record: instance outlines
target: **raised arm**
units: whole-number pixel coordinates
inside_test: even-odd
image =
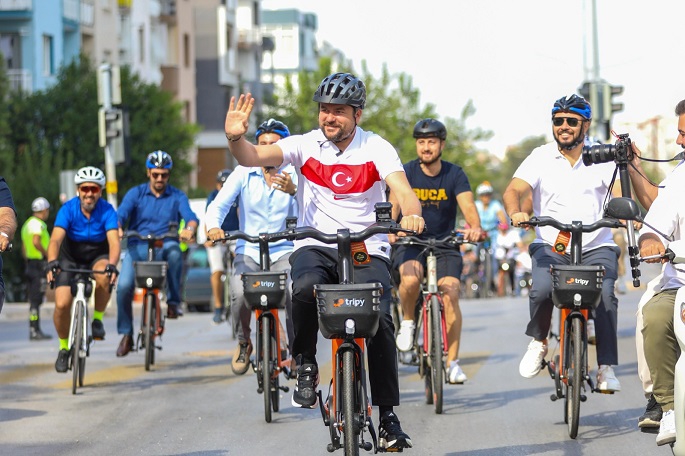
[[[277,167],[281,165],[283,161],[283,154],[281,148],[276,145],[255,146],[244,138],[249,126],[249,117],[254,104],[254,99],[249,92],[246,94],[241,94],[236,102],[235,96],[231,98],[225,121],[225,132],[230,152],[241,165],[249,167],[258,166],[272,166]]]

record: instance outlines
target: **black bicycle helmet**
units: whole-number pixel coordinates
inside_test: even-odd
[[[217,182],[224,184],[227,179],[233,170],[229,169],[222,169],[217,175]]]
[[[447,133],[445,125],[441,122],[435,119],[429,118],[425,118],[416,123],[413,132],[413,138],[420,138],[437,137],[442,140],[445,140]]]
[[[338,104],[347,105],[360,109],[364,109],[366,98],[366,89],[364,84],[360,79],[353,75],[348,73],[335,73],[324,78],[314,94],[313,101],[320,103]]]
[[[559,99],[554,103],[552,111],[553,116],[558,112],[570,112],[578,114],[587,120],[591,120],[592,116],[591,105],[582,97],[574,94],[567,97],[566,96]]]
[[[148,169],[158,168],[163,169],[171,169],[173,165],[173,162],[169,154],[160,150],[151,153],[147,156],[146,165]]]
[[[267,133],[274,133],[278,135],[282,138],[290,137],[290,133],[288,127],[282,122],[272,118],[259,125],[255,135],[255,140],[257,140],[262,134]]]

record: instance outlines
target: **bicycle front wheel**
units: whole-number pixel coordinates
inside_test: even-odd
[[[79,355],[82,348],[82,342],[83,326],[82,321],[84,317],[83,314],[83,307],[80,302],[76,302],[73,316],[74,320],[73,329],[73,340],[71,348],[71,365],[73,377],[72,380],[72,394],[76,394],[76,390],[78,385],[80,362],[79,361]]]
[[[79,356],[79,372],[78,379],[79,387],[83,387],[84,383],[86,360],[89,350],[87,334],[88,315],[85,306],[82,307],[84,313],[81,324],[82,326],[82,333],[81,335],[83,356]]]
[[[359,434],[360,432],[357,417],[357,411],[356,404],[358,404],[357,397],[355,393],[355,386],[357,379],[355,373],[354,358],[355,354],[353,350],[345,350],[342,355],[342,374],[342,402],[343,406],[342,411],[342,416],[344,439],[344,452],[346,456],[359,456]]]
[[[257,355],[262,359],[258,359],[258,372],[261,376],[261,380],[264,399],[264,414],[266,422],[270,423],[272,419],[272,407],[271,402],[272,398],[271,391],[271,379],[272,375],[271,368],[273,355],[272,340],[269,329],[269,318],[262,318],[259,324],[261,341],[261,354]]]
[[[154,362],[154,334],[156,323],[156,314],[155,297],[153,293],[148,293],[146,296],[144,310],[144,335],[143,333],[145,348],[145,370],[149,371],[151,366]]]
[[[430,333],[431,345],[430,349],[431,371],[433,394],[433,400],[436,414],[441,414],[443,409],[443,392],[444,380],[443,357],[442,322],[441,315],[441,305],[438,296],[431,296],[430,307]]]
[[[566,408],[568,432],[572,439],[576,438],[578,431],[580,400],[583,377],[583,364],[582,323],[579,318],[573,318],[571,324],[571,329],[570,333],[567,337],[568,342],[567,349],[570,350],[571,358],[571,362],[567,369],[567,383],[568,381]]]

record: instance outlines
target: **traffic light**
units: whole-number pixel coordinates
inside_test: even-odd
[[[610,103],[611,113],[619,112],[624,109],[624,104],[621,102],[614,102],[613,97],[622,94],[624,90],[624,86],[609,86],[609,90],[611,101],[610,99]]]
[[[116,108],[104,109],[106,108],[99,108],[98,116],[99,143],[100,147],[110,146],[113,158],[115,163],[122,163],[126,161],[127,155],[127,115],[122,109]]]

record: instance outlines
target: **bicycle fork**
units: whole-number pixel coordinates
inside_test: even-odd
[[[570,351],[566,349],[572,336],[571,329],[573,319],[581,319],[582,360],[581,358],[582,379],[590,386],[590,391],[595,392],[594,384],[589,374],[588,365],[587,320],[589,311],[586,309],[580,309],[580,302],[574,302],[576,307],[573,309],[560,309],[560,324],[558,337],[559,345],[559,357],[554,357],[558,364],[554,361],[548,361],[547,365],[550,375],[555,381],[556,394],[552,394],[550,398],[553,402],[559,399],[565,398],[564,390],[562,384],[568,383],[569,379],[567,374],[569,366],[573,365],[572,355]],[[581,402],[585,402],[588,397],[584,394],[580,395]],[[583,385],[576,385],[579,387],[585,389]]]

